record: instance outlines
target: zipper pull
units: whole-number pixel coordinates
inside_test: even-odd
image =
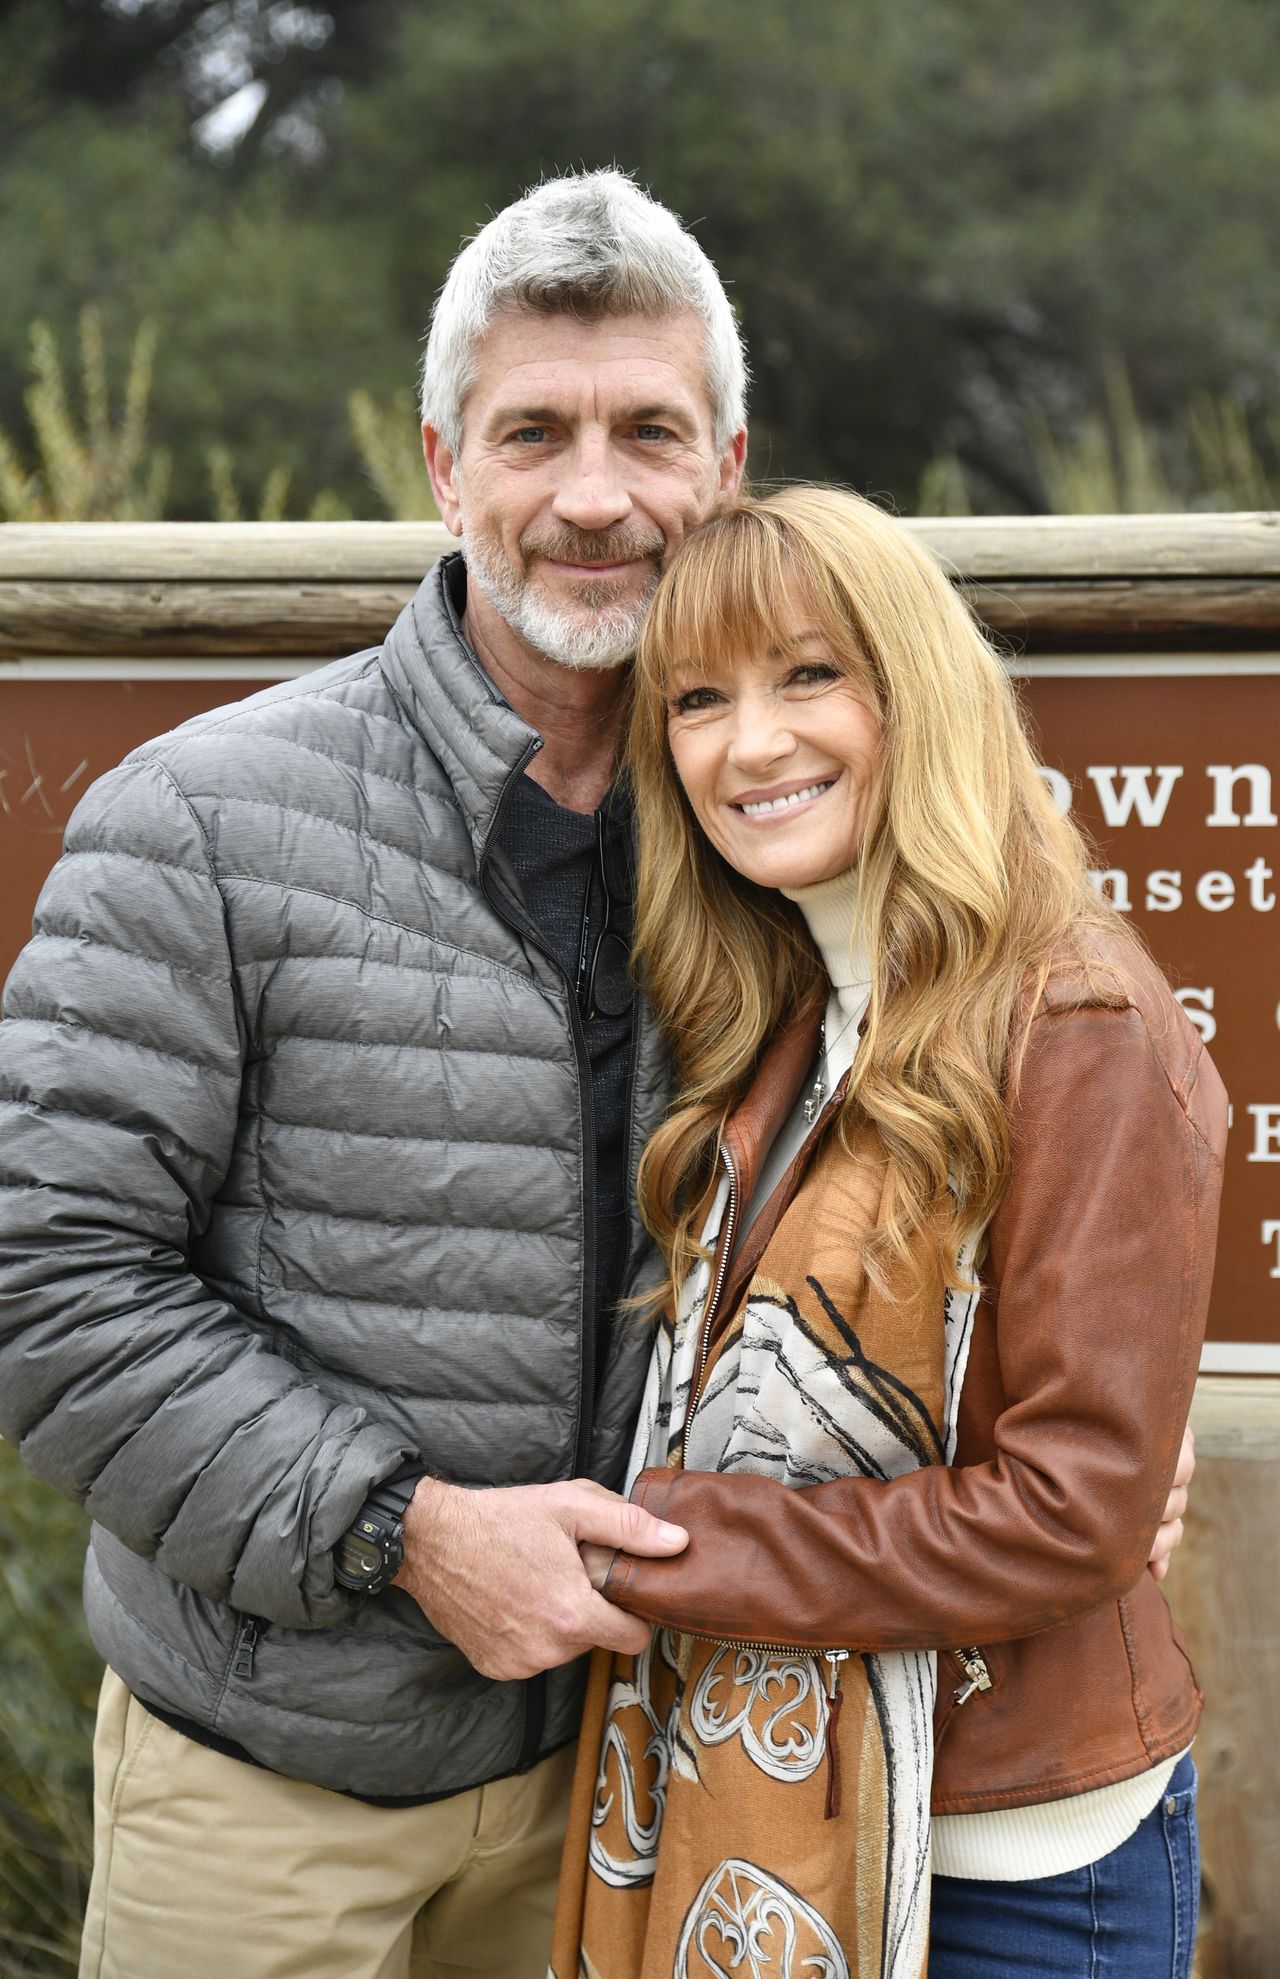
[[[254,1675],[256,1649],[263,1628],[255,1617],[245,1615],[241,1620],[235,1640],[232,1667],[234,1676],[240,1681],[251,1681]]]
[[[991,1674],[981,1648],[975,1647],[952,1652],[964,1671],[967,1679],[966,1683],[956,1688],[954,1695],[954,1703],[958,1707],[966,1703],[973,1694],[989,1692],[993,1686]]]
[[[827,1785],[824,1819],[830,1820],[838,1817],[841,1801],[841,1784],[839,1752],[837,1738],[839,1719],[844,1695],[840,1687],[841,1665],[848,1657],[849,1651],[837,1649],[824,1652],[828,1668],[826,1683],[826,1693],[828,1704],[825,1737],[827,1768]]]

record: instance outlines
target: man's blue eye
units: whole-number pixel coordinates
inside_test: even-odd
[[[545,439],[547,430],[542,427],[530,426],[518,430],[514,436],[518,441],[528,444],[536,444]]]
[[[667,437],[667,428],[654,424],[640,424],[635,430],[638,438],[646,440],[661,440]]]

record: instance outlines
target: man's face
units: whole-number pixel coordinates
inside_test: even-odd
[[[574,667],[615,667],[631,654],[662,565],[687,531],[708,517],[720,493],[737,488],[745,453],[745,432],[717,453],[705,380],[705,330],[696,315],[608,317],[592,324],[567,317],[508,312],[495,317],[479,347],[476,377],[465,401],[463,442],[456,455],[426,426],[423,441],[442,518],[465,542],[469,573],[501,618],[539,652]]]

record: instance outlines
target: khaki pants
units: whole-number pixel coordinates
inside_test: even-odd
[[[561,1841],[573,1764],[572,1749],[551,1756],[531,1772],[417,1808],[382,1809],[264,1771],[204,1748],[151,1717],[109,1669],[103,1683],[95,1742],[95,1859],[81,1952],[80,1979],[462,1979],[545,1979]]]

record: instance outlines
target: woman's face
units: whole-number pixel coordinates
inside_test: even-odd
[[[879,717],[840,666],[802,598],[791,596],[793,633],[785,648],[752,653],[711,674],[674,672],[667,691],[669,741],[675,766],[699,825],[724,859],[752,882],[774,888],[800,888],[848,871],[858,858],[880,771],[882,731]]]

